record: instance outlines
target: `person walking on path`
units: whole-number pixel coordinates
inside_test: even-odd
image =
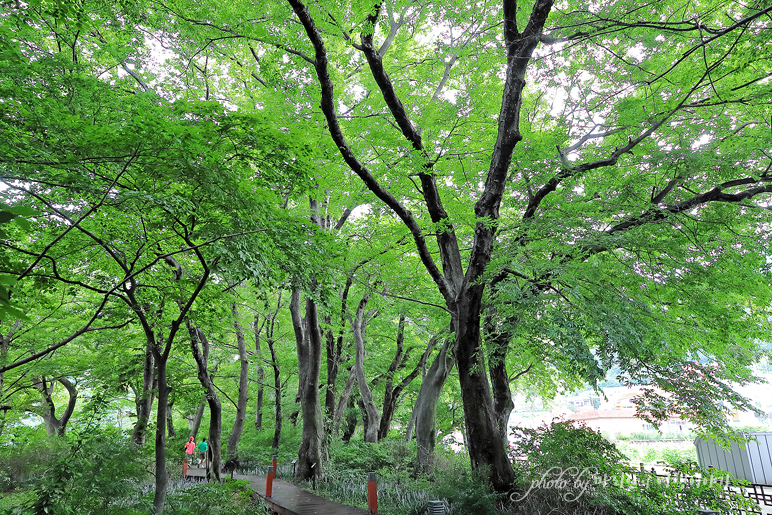
[[[200,454],[199,462],[199,466],[201,466],[206,460],[206,454],[208,447],[208,445],[205,437],[202,441],[198,446],[198,451]]]
[[[195,441],[193,436],[191,436],[184,446],[184,449],[186,454],[185,458],[192,467],[193,464],[193,455],[195,451],[196,447]]]

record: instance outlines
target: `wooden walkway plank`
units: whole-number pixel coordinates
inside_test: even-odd
[[[271,498],[265,496],[266,476],[257,476],[234,474],[234,478],[248,481],[255,492],[269,507],[273,511],[281,515],[369,515],[368,510],[340,504],[330,501],[282,480],[274,479]],[[206,469],[190,467],[187,472],[186,477],[204,479]]]
[[[318,496],[284,481],[273,479],[272,497],[265,497],[265,478],[249,476],[257,481],[250,481],[258,496],[266,502],[272,510],[281,515],[368,515],[369,511],[359,508],[338,504]]]

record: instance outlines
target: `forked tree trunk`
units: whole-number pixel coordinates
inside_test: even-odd
[[[237,411],[232,430],[228,438],[227,450],[229,459],[238,459],[238,446],[246,418],[246,413],[248,398],[248,382],[249,362],[247,354],[243,330],[239,321],[239,317],[236,304],[232,302],[231,310],[234,321],[234,327],[237,340],[240,364],[239,386],[237,404]]]
[[[321,365],[321,354],[322,345],[317,306],[309,296],[306,300],[306,309],[305,324],[300,315],[300,288],[293,289],[290,308],[298,349],[299,366],[302,371],[301,375],[303,379],[299,389],[301,409],[303,418],[302,440],[298,455],[298,460],[296,468],[296,479],[304,480],[322,476],[322,448],[324,431],[323,420],[318,387]]]
[[[364,368],[364,359],[365,355],[364,346],[364,331],[363,324],[364,312],[370,295],[366,295],[359,303],[354,319],[351,322],[355,345],[355,361],[354,368],[364,410],[366,415],[364,441],[370,443],[377,443],[380,424],[380,413],[374,401],[373,396],[367,381]]]
[[[414,406],[413,415],[417,445],[418,468],[422,471],[429,471],[432,465],[432,458],[436,440],[436,416],[437,406],[447,377],[454,365],[454,360],[451,349],[453,342],[453,335],[445,339],[439,353],[430,366],[425,375]],[[410,440],[410,429],[406,437]]]
[[[467,440],[472,469],[484,466],[489,468],[491,484],[499,491],[505,491],[510,488],[514,480],[514,470],[506,452],[495,414],[494,405],[486,370],[480,331],[481,301],[484,285],[476,284],[468,287],[466,294],[461,296],[454,322],[456,344],[454,349],[464,410]]]
[[[397,351],[387,372],[381,418],[378,438],[379,440],[387,437],[394,414],[404,391],[425,367],[426,360],[431,353],[436,341],[435,337],[431,339],[425,351],[412,371],[406,376],[394,387],[394,376],[397,371],[404,368],[408,359],[412,348],[409,348],[406,352],[402,352],[404,341],[404,316],[400,320],[397,339]]]
[[[208,371],[209,342],[202,330],[188,321],[187,325],[190,336],[191,351],[197,366],[198,378],[205,391],[205,396],[210,412],[209,438],[208,442],[212,457],[207,475],[217,482],[221,481],[220,473],[222,468],[221,461],[222,451],[221,446],[222,410],[220,401],[212,379]]]
[[[333,434],[337,435],[339,433],[342,419],[348,404],[353,387],[356,382],[356,372],[353,366],[348,376],[345,384],[337,403],[333,420]]]
[[[382,16],[380,3],[376,4],[365,21],[374,29],[361,33],[359,47],[367,60],[369,69],[396,124],[417,155],[422,155],[427,161],[414,171],[421,182],[421,191],[428,215],[437,228],[436,238],[441,269],[426,242],[426,234],[409,208],[374,176],[367,163],[361,161],[348,143],[340,125],[325,40],[311,12],[302,0],[287,0],[314,48],[314,67],[321,89],[321,108],[326,120],[326,126],[340,154],[351,170],[361,178],[367,187],[401,219],[412,235],[419,257],[441,293],[452,316],[456,334],[455,355],[458,368],[472,469],[486,468],[492,485],[498,491],[508,491],[514,482],[514,471],[508,459],[493,412],[494,407],[485,367],[480,335],[482,304],[485,283],[480,282],[492,258],[502,199],[506,189],[513,151],[523,137],[519,126],[527,69],[555,0],[535,0],[527,23],[518,23],[519,9],[515,1],[503,2],[503,47],[507,59],[501,107],[498,117],[498,130],[482,192],[474,206],[476,221],[473,242],[466,267],[452,219],[444,207],[437,179],[429,163],[429,152],[422,141],[422,133],[410,116],[393,85],[374,40],[377,25]]]
[[[142,389],[135,401],[137,415],[137,419],[132,434],[131,440],[134,445],[140,446],[144,446],[146,439],[147,428],[151,417],[154,395],[156,367],[152,347],[153,341],[146,342],[145,354],[143,364],[143,378]]]
[[[41,409],[39,413],[44,420],[47,433],[50,436],[63,436],[66,430],[66,426],[74,411],[77,399],[77,390],[73,384],[65,378],[59,378],[54,380],[48,381],[44,378],[33,379],[33,386],[41,393]],[[64,386],[68,393],[68,403],[62,416],[58,418],[56,416],[56,407],[53,400],[53,393],[55,381],[57,381]]]
[[[337,408],[340,403],[336,403],[337,385],[337,380],[343,347],[344,336],[345,332],[345,321],[348,295],[353,281],[352,277],[348,276],[341,297],[340,325],[337,337],[334,337],[332,330],[327,331],[326,336],[327,366],[327,382],[325,402],[326,431],[328,436],[338,433],[339,426],[339,420],[336,424],[336,418]],[[346,401],[343,404],[345,407]]]

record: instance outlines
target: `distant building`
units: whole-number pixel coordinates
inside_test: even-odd
[[[613,433],[625,433],[655,430],[653,425],[637,417],[635,409],[624,409],[620,407],[612,410],[600,410],[585,411],[567,414],[565,418],[572,421],[583,422],[592,429]],[[677,419],[671,419],[660,424],[660,430],[665,432],[688,431],[693,428],[693,424]]]

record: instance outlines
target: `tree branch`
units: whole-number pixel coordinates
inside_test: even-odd
[[[411,212],[407,209],[379,183],[362,162],[357,159],[343,136],[335,110],[333,84],[327,66],[328,61],[327,54],[321,35],[314,22],[306,6],[299,0],[288,0],[294,11],[304,28],[315,50],[315,58],[314,63],[321,89],[321,107],[328,124],[328,130],[346,163],[364,182],[371,191],[391,209],[405,223],[414,239],[421,260],[442,294],[448,301],[453,298],[449,285],[437,267],[429,252],[423,233]]]

